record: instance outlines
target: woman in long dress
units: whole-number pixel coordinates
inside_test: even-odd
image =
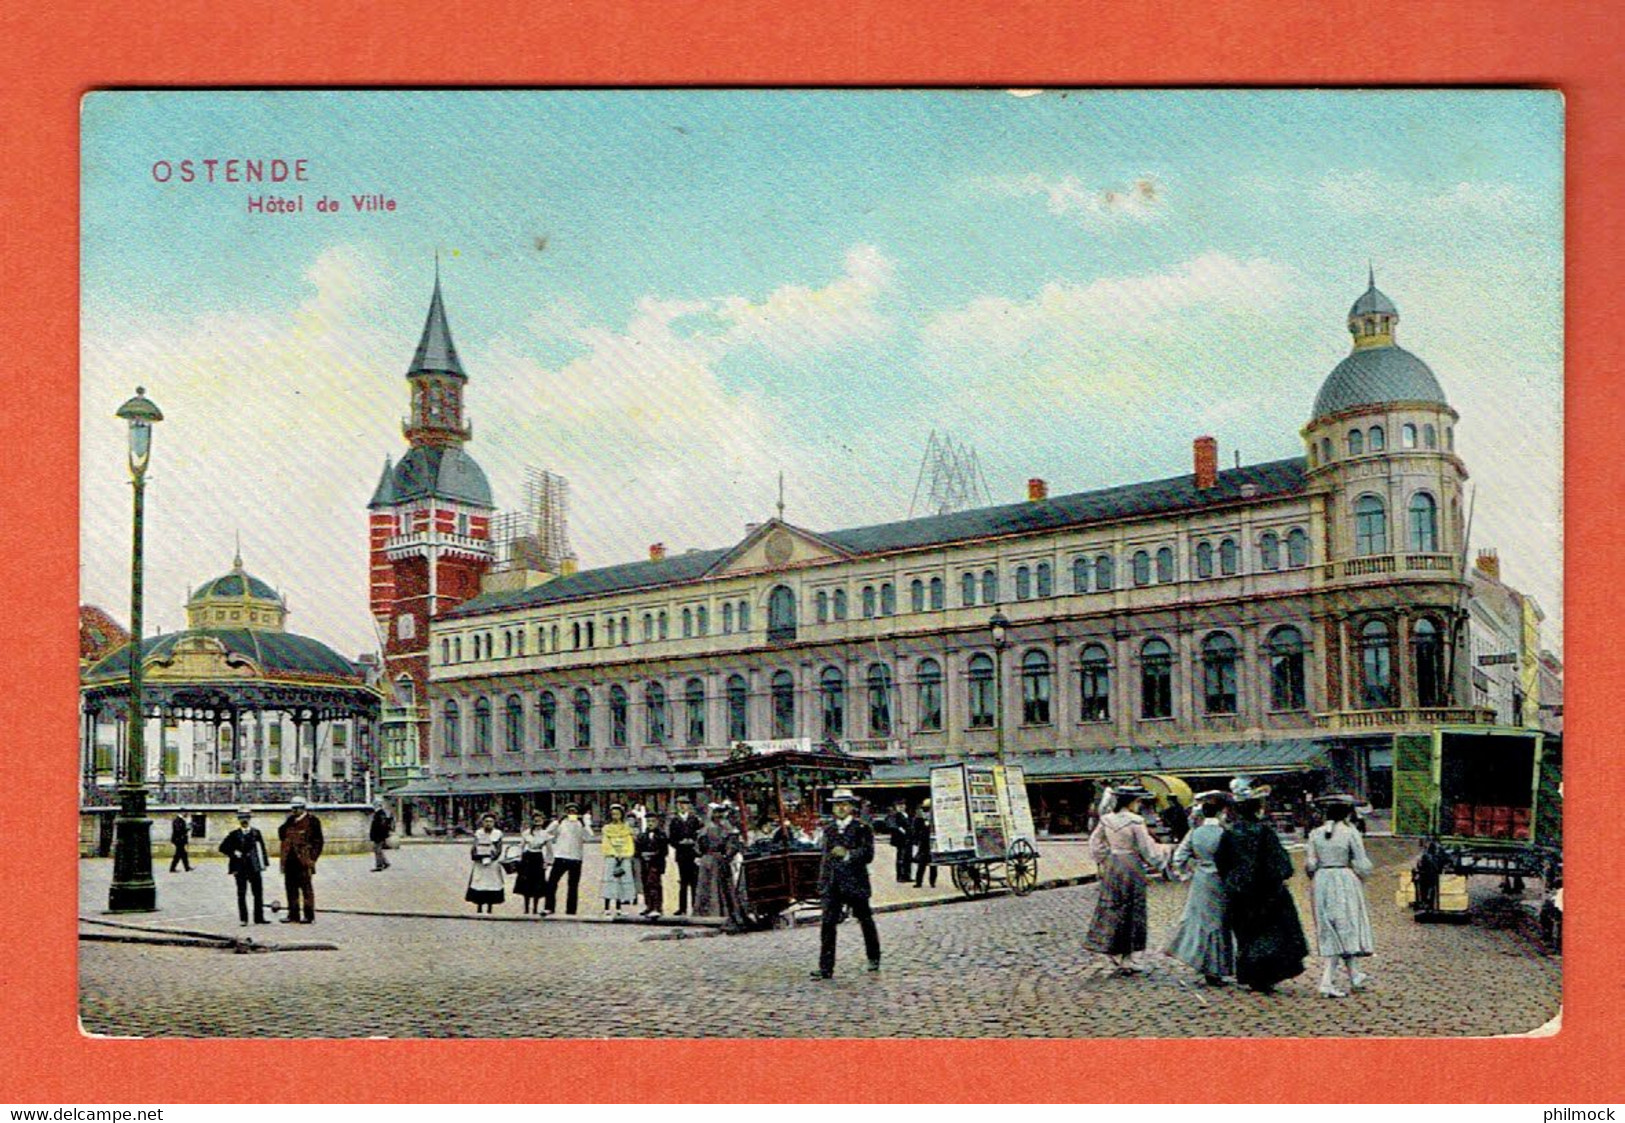
[[[1239,777],[1230,787],[1237,803],[1235,820],[1221,837],[1214,865],[1226,888],[1228,919],[1237,941],[1237,981],[1258,992],[1270,994],[1278,983],[1302,974],[1308,948],[1288,885],[1293,873],[1292,862],[1272,827],[1263,820],[1264,800],[1270,790]]]
[[[1134,955],[1146,949],[1148,930],[1146,883],[1146,870],[1164,867],[1168,851],[1152,839],[1138,810],[1141,801],[1151,794],[1137,786],[1114,789],[1111,801],[1115,809],[1103,815],[1090,838],[1090,852],[1099,872],[1099,895],[1093,920],[1084,942],[1084,949],[1112,957],[1121,973],[1141,973],[1146,969],[1135,962]]]
[[[1170,862],[1170,870],[1178,874],[1191,869],[1191,883],[1182,917],[1168,940],[1167,954],[1184,962],[1202,974],[1207,985],[1218,986],[1235,973],[1234,938],[1226,918],[1226,898],[1224,884],[1217,871],[1215,859],[1224,831],[1221,815],[1229,800],[1223,792],[1202,792],[1197,798],[1199,813],[1196,824],[1180,843]]]
[[[634,903],[637,893],[632,864],[635,853],[635,838],[631,825],[626,821],[624,808],[619,804],[611,804],[601,834],[601,846],[604,863],[602,882],[605,916],[619,916],[624,905]]]
[[[505,880],[500,861],[503,837],[494,815],[487,814],[482,817],[480,828],[475,831],[471,854],[472,868],[464,899],[475,904],[477,913],[491,913],[493,905],[505,901]]]
[[[1325,961],[1319,991],[1324,997],[1343,998],[1347,993],[1336,986],[1335,969],[1340,960],[1347,970],[1351,988],[1360,990],[1369,980],[1356,966],[1356,958],[1373,955],[1374,943],[1362,882],[1372,870],[1360,832],[1347,822],[1354,810],[1354,799],[1348,796],[1336,795],[1322,798],[1325,822],[1309,834],[1306,850],[1306,870],[1313,878],[1312,896],[1317,932],[1318,951]]]
[[[539,810],[532,814],[530,827],[521,831],[521,855],[514,888],[515,894],[523,897],[525,914],[539,913],[541,900],[546,896],[547,868],[551,854],[551,836],[547,833],[548,816]]]

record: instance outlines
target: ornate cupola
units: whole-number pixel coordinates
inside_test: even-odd
[[[229,573],[203,583],[189,597],[186,607],[189,629],[243,629],[284,632],[287,609],[285,599],[265,582],[247,573],[239,549]]]
[[[1393,345],[1399,316],[1396,306],[1375,287],[1374,266],[1368,266],[1368,290],[1356,300],[1349,312],[1348,325],[1356,350]]]
[[[463,388],[467,381],[451,335],[443,304],[437,259],[433,294],[422,335],[406,377],[411,385],[411,416],[403,425],[404,435],[413,447],[460,446],[472,437],[472,428],[463,420],[462,409]]]

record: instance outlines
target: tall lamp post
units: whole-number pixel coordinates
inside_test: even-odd
[[[1005,762],[1005,733],[1003,669],[1004,651],[1008,644],[1009,620],[997,609],[989,621],[989,627],[996,653],[995,668],[995,714],[996,752],[998,763],[1002,768]]]
[[[128,423],[128,462],[134,488],[131,595],[130,702],[125,773],[118,786],[120,806],[114,825],[114,873],[109,895],[109,911],[119,913],[154,911],[157,907],[151,848],[151,821],[147,816],[145,769],[143,686],[143,555],[144,481],[151,453],[152,425],[164,418],[157,406],[144,396],[144,388],[138,386],[135,397],[123,404],[115,415]]]

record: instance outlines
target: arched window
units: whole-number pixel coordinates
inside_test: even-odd
[[[442,638],[440,653],[440,663],[445,664],[450,662],[450,641],[446,638]]]
[[[1424,448],[1432,450],[1437,448],[1437,432],[1435,427],[1431,422],[1423,425]]]
[[[1021,670],[1022,679],[1023,723],[1030,725],[1048,725],[1051,720],[1052,677],[1050,660],[1043,651],[1031,650],[1023,656]]]
[[[708,607],[701,605],[696,610],[696,626],[697,634],[703,637],[709,635],[709,614]]]
[[[623,687],[618,684],[611,686],[609,694],[610,728],[610,746],[616,748],[625,748],[627,743],[629,702],[627,693]]]
[[[521,629],[517,631],[515,639],[517,654],[521,657],[525,656],[526,636],[525,630]]]
[[[1015,596],[1018,601],[1030,599],[1032,595],[1031,578],[1031,571],[1027,566],[1023,565],[1017,568],[1015,576]]]
[[[1422,554],[1437,552],[1439,547],[1438,535],[1437,505],[1431,494],[1419,492],[1411,498],[1409,505],[1409,549]]]
[[[550,649],[556,652],[560,647],[560,631],[558,623],[550,626]]]
[[[868,718],[869,736],[877,738],[889,738],[893,730],[891,700],[891,672],[885,664],[877,663],[870,666],[867,673],[868,699]]]
[[[1317,447],[1313,441],[1309,441],[1307,446],[1306,455],[1308,466],[1311,470],[1317,466]]]
[[[1388,709],[1394,706],[1391,659],[1391,637],[1388,625],[1383,620],[1370,620],[1361,629],[1359,635],[1361,678],[1360,704],[1363,709]]]
[[[461,751],[460,709],[456,701],[449,699],[444,704],[442,711],[442,744],[443,754],[447,756],[459,756]]]
[[[1110,668],[1108,652],[1104,646],[1099,644],[1089,644],[1082,650],[1080,658],[1081,680],[1081,696],[1080,719],[1084,721],[1102,722],[1110,720]]]
[[[620,623],[621,645],[629,645],[632,641],[630,623],[630,616],[622,615]]]
[[[962,575],[962,581],[961,600],[962,606],[974,606],[976,602],[976,594],[977,586],[975,573],[967,572]]]
[[[652,614],[645,613],[642,618],[642,636],[644,642],[651,642],[654,637],[654,622]]]
[[[738,631],[743,632],[750,631],[751,621],[750,605],[748,601],[739,601],[736,615]],[[838,613],[838,618],[844,618],[844,614]]]
[[[595,646],[595,639],[596,623],[590,620],[585,623],[586,646],[590,649]],[[489,640],[488,642],[488,651],[489,649]]]
[[[574,692],[573,701],[575,724],[575,744],[577,748],[590,748],[592,737],[591,696],[585,688],[579,688]]]
[[[848,618],[848,599],[845,589],[836,589],[832,597],[834,620],[841,621]]]
[[[982,603],[990,605],[997,604],[999,600],[998,580],[996,571],[990,569],[983,572],[981,584]]]
[[[480,755],[490,754],[491,749],[492,721],[490,700],[482,696],[476,699],[474,710],[473,753]]]
[[[1090,589],[1090,565],[1088,557],[1079,557],[1074,559],[1072,565],[1072,592],[1076,594],[1087,593]]]
[[[941,731],[943,718],[942,673],[940,664],[935,659],[925,658],[919,663],[917,674],[918,706],[918,726],[921,731]]]
[[[1446,705],[1446,688],[1443,661],[1443,649],[1439,628],[1431,619],[1423,617],[1416,620],[1412,628],[1411,640],[1417,697],[1417,705],[1424,707],[1436,707]]]
[[[1332,443],[1329,437],[1323,437],[1321,441],[1321,460],[1323,464],[1331,462],[1333,458],[1333,448]]]
[[[1041,598],[1046,598],[1053,595],[1053,576],[1051,564],[1047,561],[1038,563],[1035,570],[1036,595]]]
[[[664,610],[660,610],[657,614],[656,618],[658,639],[662,641],[667,640],[669,635],[668,622],[668,613]]]
[[[519,694],[512,694],[506,699],[504,737],[505,747],[508,752],[521,752],[523,747],[523,704]]]
[[[732,602],[725,602],[723,606],[722,615],[722,630],[724,634],[732,634],[734,627],[734,606]]]
[[[1204,541],[1198,544],[1196,551],[1196,577],[1201,578],[1211,578],[1214,573],[1214,567],[1213,548],[1209,542]]]
[[[1447,451],[1454,451],[1454,435],[1453,426],[1447,426],[1445,432],[1445,444]]]
[[[1095,580],[1094,588],[1098,591],[1109,591],[1114,588],[1115,574],[1115,565],[1113,557],[1108,554],[1102,554],[1097,557],[1094,564]]]
[[[845,684],[844,675],[838,668],[831,666],[824,669],[820,677],[820,692],[822,735],[825,741],[837,741],[844,736],[844,716]]]
[[[1349,430],[1347,437],[1348,451],[1350,456],[1358,456],[1364,454],[1364,433],[1358,429]]]
[[[995,719],[994,663],[991,657],[983,653],[977,653],[971,657],[968,664],[969,706],[969,725],[973,728],[992,728]]]
[[[576,621],[571,624],[572,632],[572,650],[580,650],[582,646],[582,634],[581,623]],[[478,659],[479,645],[479,637],[475,636],[475,658]]]
[[[910,582],[910,605],[911,611],[917,613],[925,611],[925,582],[917,577]]]
[[[1418,442],[1418,433],[1417,426],[1413,423],[1405,423],[1402,427],[1402,447],[1405,449],[1416,449]]]
[[[945,609],[945,584],[943,578],[939,576],[933,576],[929,583],[929,602],[931,611],[940,611]]]
[[[686,744],[693,746],[704,744],[705,739],[705,689],[703,681],[698,678],[690,678],[685,685],[685,722]]]
[[[511,658],[514,653],[514,647],[513,634],[505,630],[504,635],[504,657]],[[403,617],[403,619],[412,619],[409,617]]]
[[[1297,628],[1283,625],[1270,633],[1268,640],[1268,653],[1271,677],[1271,699],[1270,706],[1272,711],[1301,711],[1306,707],[1304,648],[1302,636]]]
[[[896,614],[896,599],[895,586],[889,582],[885,582],[880,588],[880,615],[885,616],[892,616]]]
[[[1385,432],[1382,426],[1371,426],[1368,435],[1368,450],[1373,453],[1385,451]]]
[[[606,623],[606,644],[612,646],[616,643],[616,620],[612,617]]]
[[[1145,642],[1141,650],[1141,660],[1142,698],[1141,717],[1146,720],[1172,717],[1172,650],[1164,640],[1154,638]]]
[[[667,743],[667,699],[663,685],[658,682],[649,682],[645,689],[645,739],[647,744],[659,746]]]
[[[538,698],[538,708],[541,744],[543,750],[554,750],[557,746],[557,701],[553,692],[543,692]]]
[[[683,638],[692,638],[693,634],[693,621],[692,610],[685,606],[682,611],[682,634]]]
[[[795,736],[795,693],[793,677],[788,671],[781,670],[774,673],[771,680],[771,697],[773,724],[773,737],[778,738],[789,738]]]
[[[876,595],[874,586],[867,585],[863,587],[861,595],[862,616],[866,619],[876,616]]]
[[[1134,584],[1138,587],[1148,586],[1151,582],[1151,562],[1150,555],[1147,551],[1139,550],[1132,557],[1132,574]]]
[[[1260,540],[1260,569],[1267,571],[1274,571],[1280,569],[1280,543],[1278,535],[1271,530],[1263,534]]]
[[[1157,579],[1158,583],[1166,583],[1171,582],[1175,579],[1174,570],[1174,553],[1172,548],[1166,546],[1159,549],[1156,556]]]
[[[1222,575],[1230,576],[1239,573],[1239,551],[1235,540],[1227,538],[1222,540],[1219,549],[1220,571]]]
[[[726,689],[728,720],[728,736],[730,741],[739,741],[748,739],[748,686],[743,676],[735,674],[727,680]]]
[[[829,599],[827,591],[821,590],[815,595],[815,614],[817,623],[826,623],[829,619]]]
[[[780,585],[775,587],[769,595],[768,606],[768,638],[770,642],[781,642],[795,639],[797,632],[796,609],[794,594],[787,586]]]
[[[1295,528],[1287,534],[1287,547],[1288,565],[1292,568],[1299,568],[1308,565],[1308,539],[1307,534],[1302,528]]]
[[[1222,632],[1211,633],[1203,642],[1202,650],[1205,709],[1208,714],[1233,714],[1237,712],[1237,645],[1233,638]]]
[[[1388,552],[1386,536],[1386,512],[1384,502],[1376,495],[1364,495],[1355,502],[1355,552],[1360,555],[1384,554]]]

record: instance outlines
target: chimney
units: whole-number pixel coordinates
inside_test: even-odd
[[[1480,549],[1477,555],[1476,568],[1483,576],[1499,581],[1501,576],[1497,549]]]
[[[579,562],[577,556],[572,553],[568,553],[562,558],[560,570],[561,576],[569,576],[578,572],[579,566]]]
[[[1048,489],[1047,482],[1041,478],[1034,477],[1028,480],[1027,489],[1027,497],[1030,502],[1045,501],[1048,497]]]
[[[666,548],[664,543],[654,543],[649,546],[648,555],[650,561],[663,561],[666,556]]]
[[[1193,450],[1195,485],[1198,490],[1207,490],[1216,486],[1218,466],[1216,439],[1210,436],[1199,436],[1193,443]]]
[[[745,534],[747,537],[755,533],[762,525],[760,522],[747,522],[745,525]]]

